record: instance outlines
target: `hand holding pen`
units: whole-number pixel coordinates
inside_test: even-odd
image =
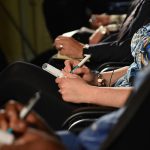
[[[16,102],[11,100],[6,104],[4,109],[0,110],[0,144],[11,144],[14,142],[15,138],[14,134],[12,134],[13,132],[21,134],[22,133],[26,130],[26,123],[21,121],[23,120],[27,117],[29,113],[32,109],[35,104],[36,104],[40,97],[40,93],[38,92],[36,92],[34,96],[30,98],[29,103],[24,107],[22,107],[22,105]],[[26,122],[30,124],[35,124],[38,128],[39,120],[39,119],[37,115],[33,113],[27,118]],[[18,116],[18,112],[20,112],[19,117]]]
[[[92,55],[85,55],[85,58],[83,59],[75,66],[73,68],[70,72],[71,73],[73,73],[76,69],[81,67],[82,66],[88,61],[91,56]]]

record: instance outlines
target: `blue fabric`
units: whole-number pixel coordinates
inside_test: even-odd
[[[114,112],[104,116],[99,119],[88,128],[87,128],[80,133],[77,137],[73,134],[67,131],[57,132],[57,134],[61,139],[61,140],[64,144],[66,146],[67,150],[100,150],[100,147],[101,145],[107,137],[109,132],[110,132],[113,127],[117,122],[120,117],[124,111],[125,109],[125,107],[122,108]]]
[[[82,144],[80,142],[77,136],[72,133],[68,131],[59,131],[58,130],[57,135],[59,135],[60,138],[62,143],[64,144],[67,150],[83,150]]]
[[[133,58],[134,56],[134,61],[129,67],[127,74],[126,74],[122,77],[116,82],[115,87],[128,87],[133,86],[134,81],[135,77],[137,74],[143,67],[148,65],[150,60],[150,23],[149,23],[138,30],[134,35],[131,42],[131,51]]]
[[[118,121],[118,120],[125,110],[126,108],[124,105],[124,107],[117,110],[100,118],[88,128],[84,130],[77,136],[69,132],[62,132],[64,133],[58,132],[58,134],[60,137],[62,141],[68,150],[100,150],[101,146],[114,126]],[[116,86],[129,86],[133,85],[131,79],[134,78],[139,71],[143,66],[147,66],[149,64],[150,56],[150,24],[147,24],[147,25],[140,29],[138,31],[133,37],[131,45],[131,51],[134,58],[134,61],[129,68],[128,73],[116,83]],[[137,79],[138,80],[135,86],[136,88],[134,89],[137,89],[141,83],[141,76],[144,76],[141,73]]]

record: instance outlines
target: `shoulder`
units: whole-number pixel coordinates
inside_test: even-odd
[[[131,51],[134,56],[137,51],[141,51],[145,50],[145,48],[150,42],[150,23],[148,23],[148,24],[140,28],[133,36],[131,43]]]

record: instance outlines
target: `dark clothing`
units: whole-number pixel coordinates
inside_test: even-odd
[[[100,65],[107,62],[128,62],[132,63],[133,62],[133,58],[130,51],[130,46],[132,37],[135,32],[141,27],[146,24],[150,21],[150,15],[149,17],[150,11],[150,0],[135,0],[137,1],[133,1],[126,18],[118,34],[112,35],[111,34],[111,38],[107,38],[102,42],[98,43],[100,44],[90,45],[91,46],[87,49],[84,49],[84,54],[92,54],[90,63],[86,64],[90,69],[95,69]],[[63,67],[62,61],[56,63],[56,61],[52,59],[50,59],[49,62],[53,65],[62,69]],[[130,22],[126,23],[126,19],[127,20],[130,20]],[[124,29],[125,27],[125,31]]]
[[[134,8],[137,10],[131,9],[129,10],[133,10],[130,12],[128,14],[129,17],[132,12],[132,11],[135,11],[134,17],[130,22],[127,28],[124,32],[123,35],[121,31],[123,30],[122,27],[119,33],[118,32],[118,37],[116,41],[107,43],[100,43],[95,45],[91,45],[91,46],[83,52],[86,54],[92,54],[91,61],[102,63],[110,61],[119,61],[123,62],[124,61],[128,61],[132,62],[133,60],[132,55],[131,57],[130,47],[131,39],[134,33],[141,27],[150,21],[150,15],[149,17],[150,11],[150,0],[139,0],[138,4],[139,2],[138,8]]]

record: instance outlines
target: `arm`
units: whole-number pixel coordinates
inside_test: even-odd
[[[94,62],[100,63],[107,62],[119,62],[117,61],[124,62],[122,61],[129,62],[127,61],[131,62],[133,59],[132,55],[131,54],[130,47],[131,39],[129,39],[120,43],[116,42],[111,42],[101,43],[94,45],[90,45],[89,48],[87,48],[83,49],[83,53],[86,54],[91,54],[91,56],[90,60]]]
[[[31,150],[50,150],[48,149],[57,150],[66,150],[66,149],[61,141],[53,136],[48,135],[46,132],[44,132],[33,129],[28,128],[24,134],[16,139],[14,143],[10,145],[1,145],[0,150],[28,150],[26,149]]]
[[[88,103],[107,106],[119,107],[123,105],[126,101],[127,97],[128,97],[132,90],[132,88],[127,87],[123,88],[119,87],[120,88],[114,87],[102,87],[92,86],[87,83],[81,78],[78,76],[73,75],[69,74],[68,77],[64,78],[57,78],[56,81],[60,89],[59,92],[61,93],[63,100],[67,102],[78,103]]]
[[[131,87],[101,87],[97,88],[97,87],[92,86],[90,87],[89,88],[91,94],[86,95],[87,101],[89,103],[100,105],[116,107],[120,107],[124,105],[126,101],[126,100],[132,91],[134,89]]]
[[[123,67],[122,67],[113,71],[110,71],[101,73],[101,74],[103,78],[103,80],[104,78],[106,82],[106,86],[111,86],[120,78],[127,73],[127,71],[129,67],[127,66]]]
[[[121,24],[124,20],[126,16],[126,14],[120,14],[122,15],[118,14],[120,15],[114,14],[110,15],[103,13],[105,14],[99,14],[101,15],[95,14],[93,14],[89,20],[89,22],[90,22],[92,27],[95,28],[99,27],[101,25],[107,25],[113,23]]]
[[[94,62],[100,63],[114,61],[131,61],[132,58],[133,60],[130,50],[130,45],[131,39],[129,39],[120,43],[116,42],[113,42],[101,43],[94,45],[90,45],[87,49],[87,46],[85,49],[85,45],[77,41],[71,37],[68,37],[60,36],[55,39],[55,45],[61,54],[68,56],[72,58],[83,58],[83,55],[86,54],[91,54],[91,56],[90,60]],[[60,50],[60,45],[64,45],[63,46]],[[121,56],[120,54],[121,52]]]

